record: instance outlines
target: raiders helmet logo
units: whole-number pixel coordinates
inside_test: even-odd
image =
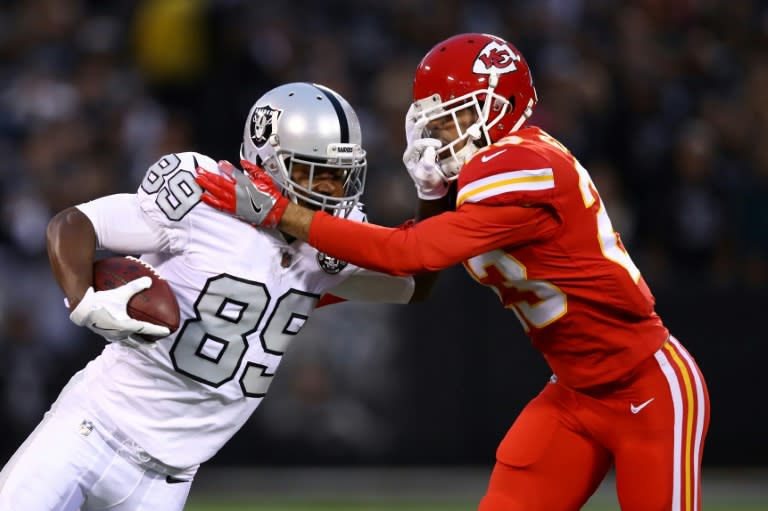
[[[507,45],[492,41],[483,48],[478,55],[473,65],[472,72],[480,74],[488,74],[492,73],[501,74],[509,73],[517,70],[516,61],[520,61],[521,57],[517,54]]]
[[[273,132],[282,111],[268,106],[264,107],[256,107],[253,112],[250,122],[250,136],[255,146],[259,148],[263,147]]]
[[[321,269],[325,272],[329,274],[336,274],[343,270],[349,263],[338,259],[331,257],[324,253],[318,252],[316,257],[319,265]]]

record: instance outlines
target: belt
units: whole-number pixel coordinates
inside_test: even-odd
[[[100,423],[94,428],[107,444],[122,457],[138,465],[156,472],[167,476],[182,477],[191,481],[199,466],[182,469],[170,466],[153,457],[137,443],[119,430],[107,431]]]

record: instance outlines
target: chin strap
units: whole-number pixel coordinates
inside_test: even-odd
[[[498,74],[491,72],[488,79],[488,87],[485,101],[483,107],[482,113],[482,117],[481,121],[487,124],[490,114],[491,106],[493,102],[493,97],[494,91],[498,84]]]
[[[457,180],[459,172],[467,160],[480,149],[473,142],[481,137],[477,137],[476,139],[468,140],[464,147],[455,153],[449,153],[449,156],[440,160],[439,165],[440,172],[447,181]]]
[[[518,120],[515,124],[510,131],[516,131],[526,122],[528,118],[532,115],[533,111],[534,99],[530,99],[526,107],[522,116]]]
[[[482,136],[482,126],[481,122],[477,122],[467,128],[466,133],[472,141],[479,140]]]

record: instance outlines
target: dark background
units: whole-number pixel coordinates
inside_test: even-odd
[[[251,104],[266,90],[285,81],[314,81],[334,88],[350,101],[360,116],[370,163],[365,199],[373,222],[392,226],[411,216],[415,193],[399,159],[404,148],[403,117],[410,102],[411,77],[419,60],[436,42],[461,31],[491,32],[508,39],[527,56],[541,100],[532,120],[568,145],[594,177],[613,222],[656,296],[658,313],[698,361],[709,385],[713,416],[705,456],[706,466],[766,466],[767,452],[764,362],[768,349],[762,325],[768,294],[768,9],[762,1],[655,0],[618,2],[606,0],[476,1],[377,1],[249,2],[237,0],[166,0],[148,1],[29,0],[3,3],[0,15],[0,408],[0,462],[4,461],[30,432],[68,378],[101,350],[104,342],[70,323],[47,265],[43,235],[48,218],[65,207],[106,194],[134,191],[145,170],[163,153],[193,150],[236,162],[244,118]],[[410,306],[340,304],[318,312],[289,351],[267,398],[252,419],[211,464],[474,464],[491,466],[496,445],[523,405],[541,389],[550,373],[529,344],[513,314],[500,308],[496,297],[456,268],[446,271],[429,303]]]

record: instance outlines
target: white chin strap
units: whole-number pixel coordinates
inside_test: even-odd
[[[467,160],[480,149],[472,142],[481,137],[474,138],[471,133],[472,128],[478,127],[478,133],[480,130],[478,125],[474,125],[467,130],[471,137],[466,142],[465,146],[460,150],[444,158],[439,161],[439,167],[444,178],[448,181],[452,181],[458,178],[459,172]]]
[[[473,142],[480,139],[484,136],[483,126],[488,120],[493,100],[493,93],[498,83],[498,75],[495,73],[490,73],[488,81],[488,88],[486,94],[486,100],[477,122],[467,128],[465,133],[467,137],[466,142],[463,148],[455,153],[451,150],[449,156],[439,161],[439,166],[445,179],[449,181],[452,181],[458,178],[458,174],[465,163],[479,149]],[[490,144],[490,138],[486,134],[486,142]]]

